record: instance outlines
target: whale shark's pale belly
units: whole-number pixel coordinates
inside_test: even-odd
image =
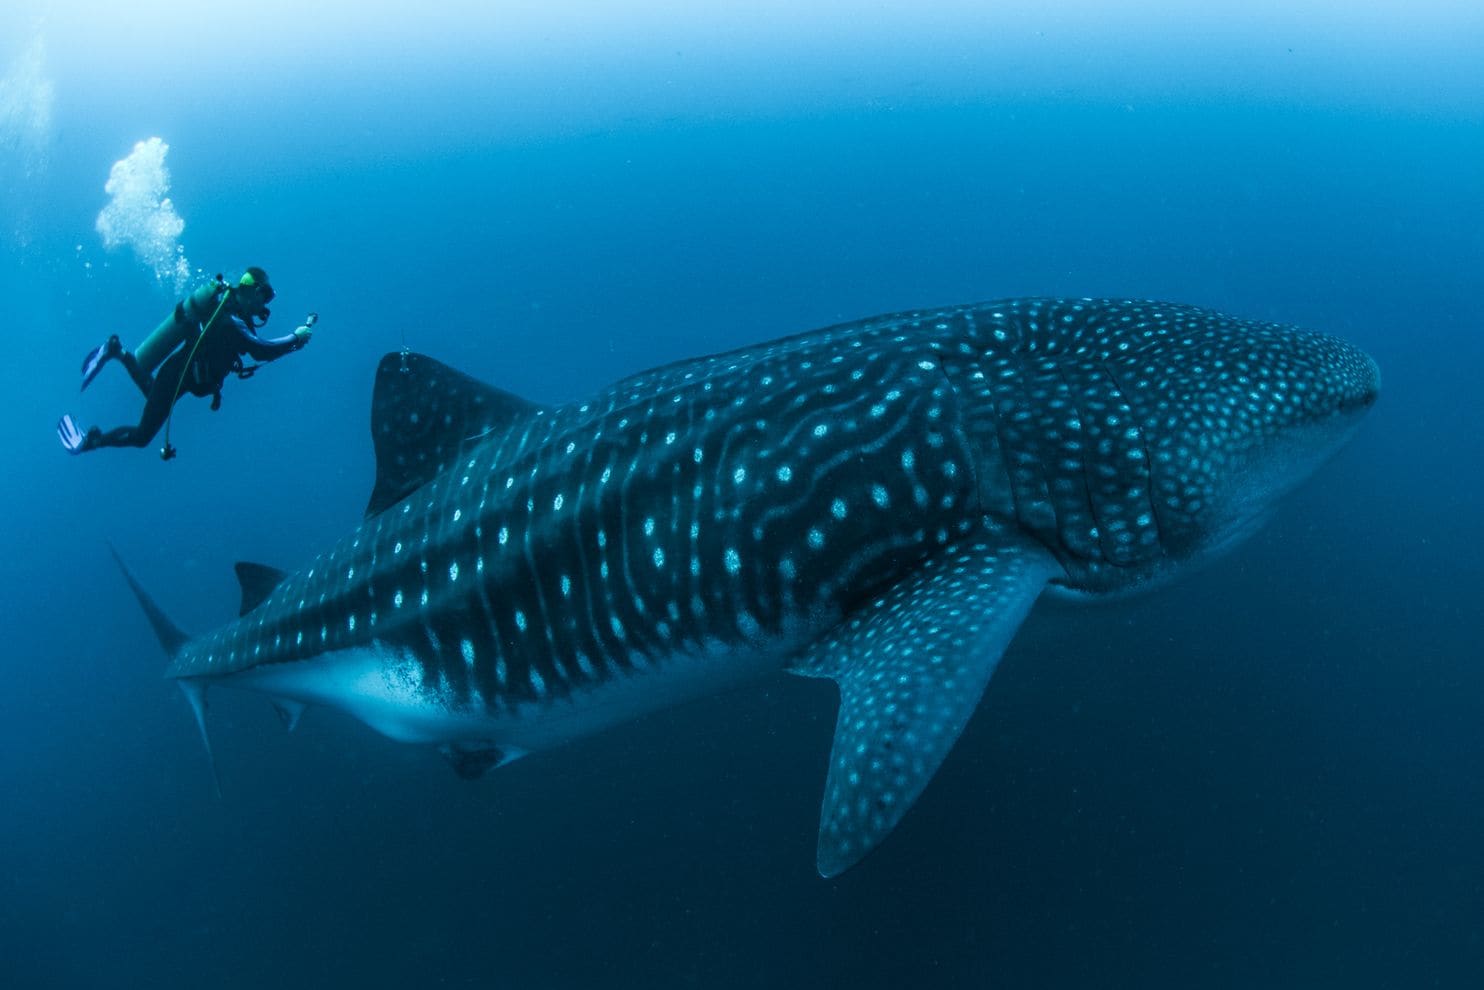
[[[659,665],[636,669],[626,676],[577,687],[561,696],[522,701],[508,707],[491,707],[481,697],[459,697],[445,687],[426,687],[418,658],[387,648],[366,647],[323,654],[313,660],[255,668],[226,678],[221,683],[304,705],[318,705],[341,710],[388,737],[401,742],[447,746],[493,746],[504,754],[503,762],[528,753],[549,749],[664,708],[724,691],[782,668],[799,644],[780,640],[741,645],[715,644],[695,652],[669,656]]]

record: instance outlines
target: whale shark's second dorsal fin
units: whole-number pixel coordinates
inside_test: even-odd
[[[505,432],[540,411],[540,406],[511,393],[489,386],[429,357],[411,352],[393,352],[384,356],[377,369],[372,402],[371,427],[376,456],[376,480],[366,512],[367,518],[377,515],[432,479],[456,457],[467,439]]]
[[[275,588],[281,583],[286,575],[283,571],[266,565],[245,561],[239,561],[233,566],[240,583],[242,593],[239,616],[244,616],[254,609],[270,596]]]

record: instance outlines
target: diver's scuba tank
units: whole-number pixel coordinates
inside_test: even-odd
[[[188,334],[198,329],[199,324],[192,321],[186,306],[198,313],[209,309],[217,294],[229,288],[221,273],[215,276],[214,283],[208,283],[195,290],[188,299],[178,302],[173,310],[145,339],[134,351],[135,361],[146,374],[153,374],[169,354],[186,339]]]

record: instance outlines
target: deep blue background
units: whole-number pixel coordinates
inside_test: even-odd
[[[517,108],[502,117],[485,79],[448,70],[368,98],[353,84],[361,65],[303,94],[269,87],[246,116],[204,99],[61,106],[45,174],[31,177],[0,261],[9,336],[0,372],[7,479],[0,494],[0,981],[9,986],[758,986],[1477,986],[1484,978],[1484,671],[1479,651],[1484,293],[1484,119],[1476,107],[1307,102],[1233,92],[1103,93],[958,85],[955,90],[789,103],[746,114],[726,102],[573,121]],[[1180,584],[1116,606],[1040,605],[1010,650],[975,719],[917,807],[876,854],[835,882],[813,875],[814,832],[835,707],[830,685],[780,678],[516,763],[475,786],[455,779],[433,753],[395,745],[342,717],[316,710],[289,736],[261,700],[218,691],[211,724],[226,793],[216,799],[189,713],[104,546],[111,538],[179,624],[200,631],[234,614],[236,558],[294,566],[356,524],[372,482],[368,390],[380,354],[406,344],[533,399],[563,401],[646,366],[876,312],[1024,293],[1163,297],[1337,332],[1371,350],[1383,367],[1384,398],[1354,441],[1243,548]],[[245,383],[229,383],[221,412],[181,405],[170,465],[145,451],[63,457],[50,428],[63,410],[112,426],[138,411],[122,373],[77,396],[76,361],[110,330],[137,339],[172,303],[125,253],[105,254],[92,228],[109,164],[154,132],[166,137],[190,258],[209,272],[263,264],[279,289],[277,333],[312,308],[323,317],[312,347]]]

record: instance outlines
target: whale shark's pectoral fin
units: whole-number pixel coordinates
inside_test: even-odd
[[[832,677],[839,683],[841,702],[824,795],[817,856],[819,874],[831,878],[858,862],[890,832],[924,789],[968,721],[1004,651],[1056,565],[1046,550],[1026,542],[997,543],[989,536],[985,541],[953,546],[843,622],[792,669],[797,674]]]

